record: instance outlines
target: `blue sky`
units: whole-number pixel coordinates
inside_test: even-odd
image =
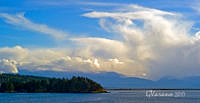
[[[15,0],[0,0],[0,12],[2,13],[15,14],[20,13],[24,13],[25,17],[36,23],[48,25],[50,27],[65,31],[73,34],[72,36],[87,36],[87,35],[95,37],[110,37],[111,35],[101,28],[98,24],[98,20],[85,17],[81,16],[83,14],[92,11],[102,11],[106,10],[108,11],[118,7],[119,6],[115,4],[135,4],[147,7],[170,11],[173,12],[177,12],[187,14],[186,18],[193,19],[198,21],[197,12],[192,8],[198,1],[191,2],[191,0],[164,0],[166,1],[160,0],[125,0],[127,1],[121,0],[113,0],[105,1],[107,0],[86,1],[76,0],[78,1],[68,0],[57,0],[59,1],[51,0],[19,0],[21,1]],[[19,27],[14,26],[6,23],[3,19],[0,19],[1,34],[0,35],[1,47],[10,46],[21,45],[25,47],[52,47],[59,46],[49,37],[44,35],[40,35],[40,33],[29,30]],[[198,24],[196,24],[196,25],[198,29]]]
[[[28,2],[24,1],[22,2],[14,1],[10,1],[4,0],[6,1],[1,2],[1,13],[17,14],[18,13],[25,13],[25,17],[26,17],[34,22],[42,24],[45,24],[53,28],[54,28],[68,32],[74,34],[69,36],[73,36],[82,35],[103,36],[107,36],[105,32],[97,25],[98,21],[93,19],[89,19],[80,15],[84,14],[82,13],[88,12],[83,9],[88,9],[84,6],[82,6],[72,2],[66,0],[66,4],[62,5],[63,4],[55,5],[49,5],[44,3],[48,3],[48,1],[32,1]],[[2,46],[9,46],[22,45],[28,47],[30,46],[28,45],[47,47],[45,46],[52,47],[57,45],[48,37],[44,35],[37,35],[40,33],[35,32],[30,31],[32,30],[26,30],[22,28],[13,26],[5,23],[1,18],[0,24],[2,29],[1,30],[1,40],[4,41],[1,45]],[[8,39],[14,41],[12,42],[7,42]],[[39,42],[35,42],[36,39]],[[18,40],[21,39],[20,41]]]
[[[133,76],[151,79],[158,79],[165,76],[184,77],[184,76],[199,75],[200,73],[198,69],[200,65],[199,49],[199,35],[200,3],[196,0],[108,0],[43,0],[0,0],[0,65],[0,72],[12,72],[16,73],[19,69],[34,70],[74,71],[91,72],[116,72],[128,76]],[[183,70],[183,73],[178,73]]]

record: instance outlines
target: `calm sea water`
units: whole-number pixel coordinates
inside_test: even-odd
[[[112,93],[0,93],[0,103],[200,103],[200,90],[196,90],[172,91],[168,91],[156,91],[136,90],[127,90],[121,91],[123,90],[118,91],[114,90],[116,91],[109,91]]]

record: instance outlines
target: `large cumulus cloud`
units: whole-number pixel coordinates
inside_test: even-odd
[[[119,35],[123,39],[119,40],[115,40],[115,42],[120,42],[123,44],[123,48],[111,42],[110,45],[116,45],[117,49],[109,52],[125,50],[127,51],[125,53],[121,52],[112,57],[117,57],[120,55],[121,58],[125,58],[124,60],[134,61],[128,67],[130,72],[124,75],[129,75],[132,73],[131,71],[137,71],[138,74],[144,74],[149,78],[153,79],[157,79],[165,76],[182,77],[186,76],[199,75],[200,71],[198,68],[200,64],[199,49],[200,51],[199,44],[199,33],[192,34],[191,30],[193,23],[185,20],[183,15],[176,13],[169,12],[148,8],[143,7],[136,5],[131,5],[119,9],[113,12],[108,12],[104,11],[98,12],[96,11],[84,14],[83,16],[100,19],[100,24],[105,30]],[[85,43],[86,47],[90,47],[90,46],[95,44],[95,42],[91,43],[87,43],[80,41],[79,42]],[[103,48],[99,48],[99,50],[103,50],[107,52],[105,48],[111,47],[107,45]],[[87,42],[92,41],[87,39]],[[136,70],[141,70],[139,72]],[[95,40],[96,38],[92,39]]]

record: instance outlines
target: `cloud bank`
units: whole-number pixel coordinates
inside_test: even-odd
[[[67,71],[97,72],[116,72],[128,76],[132,76],[153,79],[158,79],[167,76],[178,77],[176,78],[182,77],[198,75],[200,74],[200,45],[199,47],[200,39],[200,33],[191,34],[191,30],[193,23],[182,19],[183,15],[176,13],[147,8],[136,5],[127,5],[126,7],[120,8],[112,12],[100,11],[102,12],[95,11],[88,13],[82,15],[89,18],[95,18],[99,19],[99,23],[102,28],[120,38],[121,39],[113,39],[93,37],[77,38],[71,38],[70,40],[78,44],[75,48],[34,49],[28,49],[18,46],[11,48],[0,48],[0,62],[2,65],[0,71],[18,72],[16,68],[31,70],[44,70]],[[14,16],[3,14],[2,16],[6,19],[8,23],[16,25],[25,26],[32,24],[34,25],[26,27],[26,28],[51,35],[56,38],[58,33],[62,38],[62,33],[53,30],[53,34],[48,32],[49,28],[45,26],[34,24],[21,15]]]
[[[75,53],[75,51],[71,51],[63,49],[39,49],[31,50],[23,48],[19,46],[15,46],[17,47],[9,48],[0,48],[0,62],[1,66],[0,67],[0,71],[5,72],[17,73],[19,69],[23,69],[33,71],[49,70],[58,71],[74,71],[89,72],[93,72],[112,71],[115,67],[119,66],[122,70],[122,66],[120,66],[124,63],[115,58],[111,59],[104,59],[92,57],[80,56],[78,56],[83,54],[79,53],[81,52]]]

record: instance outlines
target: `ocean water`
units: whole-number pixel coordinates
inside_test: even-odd
[[[0,93],[0,103],[200,103],[200,90],[164,90],[160,91],[156,90],[152,91],[148,90],[113,90],[109,92],[111,93]]]

